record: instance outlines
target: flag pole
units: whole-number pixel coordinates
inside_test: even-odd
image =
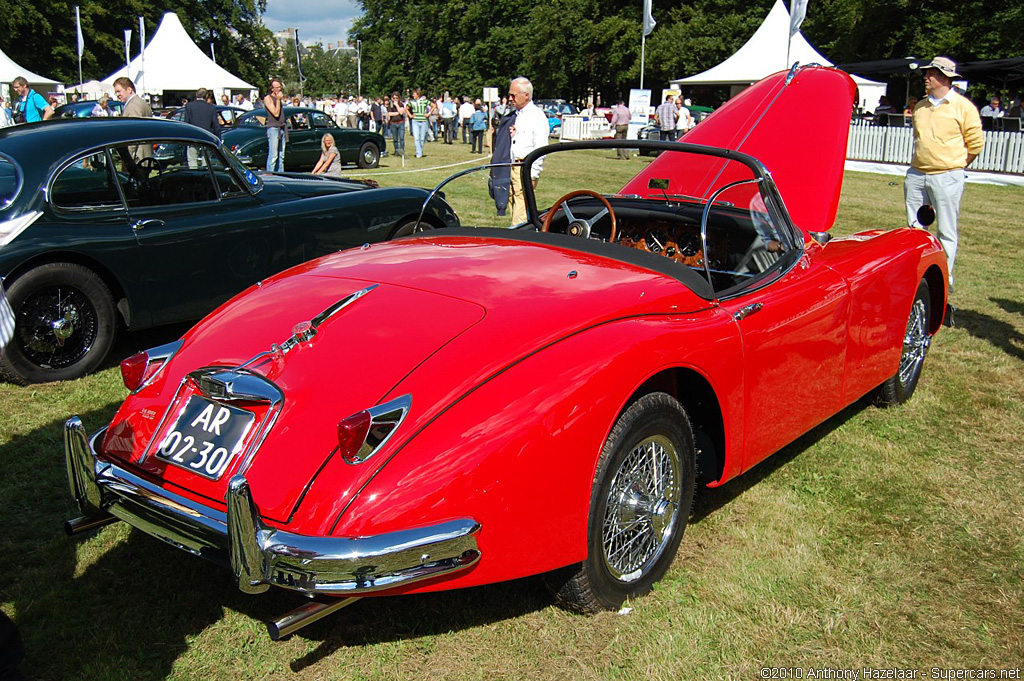
[[[644,78],[645,56],[645,48],[646,34],[644,34],[642,29],[642,49],[641,58],[640,81],[640,89],[643,90],[644,88]]]
[[[82,77],[82,57],[84,49],[84,42],[81,27],[79,6],[75,5],[75,10],[77,41],[78,67],[79,81],[79,93],[81,93]]]
[[[140,86],[140,90],[144,93],[145,66],[144,62],[145,42],[145,28],[143,16],[139,16],[140,46],[140,69],[139,74]]]
[[[644,90],[645,51],[646,36],[651,33],[656,24],[652,14],[652,0],[644,0],[643,7],[642,32],[641,62],[640,75],[640,89]]]

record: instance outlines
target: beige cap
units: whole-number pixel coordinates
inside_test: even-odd
[[[957,65],[952,59],[942,56],[937,56],[926,66],[922,67],[922,70],[926,68],[933,68],[937,69],[947,76],[950,77],[958,77],[961,75],[957,71]]]

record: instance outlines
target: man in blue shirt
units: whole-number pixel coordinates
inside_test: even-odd
[[[54,113],[53,107],[40,95],[29,87],[25,77],[18,76],[12,83],[14,89],[18,94],[20,98],[14,107],[15,117],[17,121],[20,114],[25,122],[29,123],[49,119]]]

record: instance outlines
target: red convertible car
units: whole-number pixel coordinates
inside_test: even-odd
[[[177,341],[128,358],[121,367],[130,395],[107,427],[89,436],[79,418],[69,420],[64,431],[70,488],[83,514],[67,524],[71,534],[120,519],[185,551],[229,565],[242,591],[259,592],[274,586],[320,598],[269,626],[278,637],[358,597],[461,588],[542,573],[559,601],[585,613],[615,608],[650,589],[671,564],[687,522],[696,485],[720,486],[870,392],[886,405],[910,398],[946,302],[946,261],[938,242],[924,229],[898,228],[829,239],[839,197],[854,84],[844,72],[809,66],[777,74],[744,91],[687,136],[688,143],[626,142],[662,152],[655,160],[615,161],[617,142],[564,143],[534,151],[516,172],[541,172],[536,190],[526,183],[529,222],[515,227],[444,229],[326,256],[260,282],[219,308]]]

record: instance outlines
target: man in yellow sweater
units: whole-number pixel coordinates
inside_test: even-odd
[[[934,207],[937,219],[938,237],[947,257],[950,283],[952,288],[954,263],[958,241],[957,219],[965,181],[965,169],[982,150],[984,139],[978,110],[972,102],[952,89],[952,78],[959,76],[955,62],[946,57],[936,57],[922,72],[927,96],[916,105],[913,112],[913,125],[915,145],[913,159],[907,174],[904,187],[908,224],[918,226],[916,214],[921,205],[928,203]]]

